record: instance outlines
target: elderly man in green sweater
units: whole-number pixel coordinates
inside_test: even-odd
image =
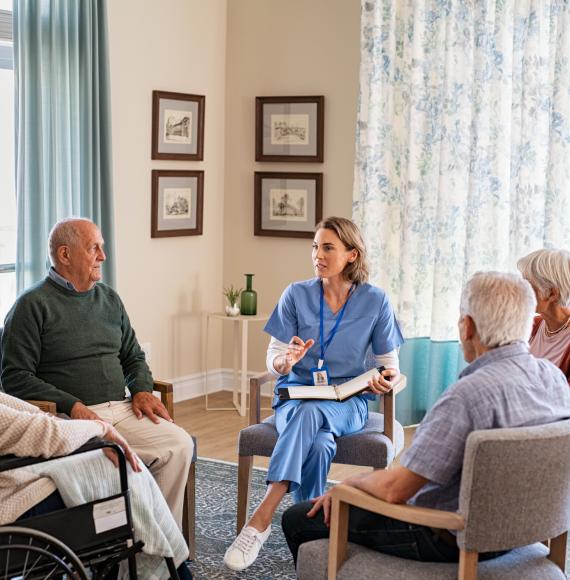
[[[74,419],[103,420],[113,425],[125,438],[154,475],[179,526],[182,520],[184,490],[193,450],[193,441],[185,431],[175,425],[160,401],[152,395],[153,379],[121,299],[113,289],[101,283],[101,265],[105,258],[102,235],[98,227],[87,219],[71,218],[59,221],[50,232],[49,249],[52,266],[47,277],[24,292],[18,299],[6,317],[2,343],[1,383],[7,393],[23,399],[41,399],[55,402],[59,411],[69,414]],[[132,397],[125,398],[125,386]]]

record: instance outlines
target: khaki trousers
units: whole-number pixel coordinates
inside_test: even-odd
[[[127,399],[122,401],[113,401],[89,406],[101,419],[113,425],[117,430],[128,442],[153,475],[164,496],[178,526],[182,530],[182,521],[184,494],[193,452],[193,440],[185,430],[161,418],[159,424],[155,424],[146,416],[139,420],[132,410],[131,401]]]

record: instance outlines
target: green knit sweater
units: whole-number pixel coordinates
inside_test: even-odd
[[[42,399],[56,402],[58,411],[70,413],[72,406],[78,401],[91,405],[124,399],[126,385],[132,394],[142,391],[153,392],[153,379],[124,307],[117,293],[106,285],[99,283],[87,292],[74,292],[60,286],[48,277],[22,294],[7,315],[2,340],[3,357],[1,375],[1,383],[7,393],[23,399]]]

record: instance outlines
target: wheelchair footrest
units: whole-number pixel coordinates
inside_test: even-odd
[[[115,554],[94,570],[93,572],[92,580],[104,580],[111,571],[115,565],[124,560],[136,555],[137,553],[141,552],[144,545],[144,541],[136,541],[129,547]]]

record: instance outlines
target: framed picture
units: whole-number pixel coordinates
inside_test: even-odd
[[[203,201],[204,171],[196,171],[152,170],[152,201],[151,238],[179,236],[201,235],[203,220]]]
[[[256,161],[299,162],[323,162],[324,156],[324,96],[310,96],[308,97],[256,97]]]
[[[255,198],[254,221],[254,235],[286,237],[313,238],[315,225],[322,219],[322,173],[291,173],[255,172]]]
[[[203,160],[204,134],[205,96],[161,91],[153,91],[152,138],[152,159],[183,160]]]

